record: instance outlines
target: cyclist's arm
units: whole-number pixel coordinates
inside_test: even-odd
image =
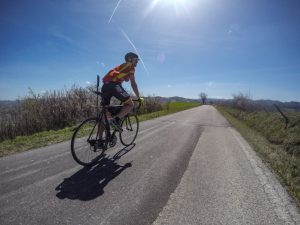
[[[131,75],[130,78],[131,86],[137,98],[140,98],[139,93],[138,87],[136,82],[135,79],[134,75]]]

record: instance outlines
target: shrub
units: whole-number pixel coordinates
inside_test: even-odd
[[[233,97],[233,105],[234,107],[243,111],[244,111],[250,108],[250,95],[248,94],[238,93],[240,94],[234,94]]]
[[[159,98],[157,97],[152,96],[148,96],[147,98],[146,96],[143,106],[142,106],[140,111],[143,115],[143,113],[150,113],[162,110],[163,108],[162,103],[161,103]]]
[[[0,108],[0,141],[17,138],[17,136],[34,134],[34,133],[43,131],[61,129],[75,124],[88,117],[95,116],[96,114],[96,95],[90,91],[94,88],[90,87],[85,88],[73,86],[72,88],[59,91],[49,91],[42,94],[36,94],[31,90],[29,90],[29,94],[22,99],[18,100],[16,104],[10,107]],[[159,111],[163,109],[162,105],[157,97],[146,97],[144,104],[141,109],[141,113],[149,113]],[[118,100],[112,97],[111,104],[119,104]]]
[[[70,90],[54,91],[45,93],[41,95],[37,95],[30,89],[28,96],[26,96],[17,102],[14,106],[7,109],[2,109],[0,112],[1,116],[0,121],[1,128],[0,129],[0,141],[8,139],[12,139],[20,135],[28,135],[36,132],[54,129],[60,129],[74,124],[78,121],[84,118],[92,115],[95,111],[93,104],[95,101],[95,96],[87,89],[73,86]]]

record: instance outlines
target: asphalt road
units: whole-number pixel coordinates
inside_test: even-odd
[[[157,225],[164,224],[224,224],[233,225],[251,224],[255,225],[272,224],[300,224],[299,211],[275,177],[256,155],[248,144],[212,106],[203,106],[141,123],[141,128],[134,146],[125,149],[120,144],[107,151],[107,156],[92,168],[86,168],[76,164],[70,153],[70,141],[17,154],[0,159],[0,224],[31,224],[76,224],[102,224],[130,224],[134,225],[153,224]]]

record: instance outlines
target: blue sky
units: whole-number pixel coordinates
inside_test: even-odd
[[[123,61],[124,54],[129,51],[135,51],[134,45],[142,59],[136,69],[136,78],[142,95],[178,96],[198,99],[199,92],[206,92],[210,98],[231,98],[233,93],[250,93],[253,99],[269,99],[285,101],[300,101],[300,4],[298,0],[127,0],[19,0],[12,1],[1,0],[0,7],[0,44],[0,100],[10,100],[27,95],[29,87],[37,93],[42,93],[48,90],[59,90],[70,87],[74,84],[82,87],[95,83],[96,75],[104,76],[106,72]],[[124,87],[130,88],[129,82]]]

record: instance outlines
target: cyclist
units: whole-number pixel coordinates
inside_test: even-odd
[[[132,52],[130,52],[125,55],[125,63],[122,64],[116,67],[111,70],[104,76],[103,81],[103,85],[101,90],[103,95],[103,102],[105,105],[109,105],[112,96],[116,97],[119,100],[124,104],[120,112],[111,119],[111,123],[114,128],[121,132],[122,130],[120,122],[121,118],[122,118],[132,110],[134,106],[133,102],[129,94],[125,90],[122,86],[122,82],[127,81],[125,82],[131,81],[131,86],[137,98],[140,99],[139,91],[137,84],[135,80],[135,68],[139,60],[138,55]]]

